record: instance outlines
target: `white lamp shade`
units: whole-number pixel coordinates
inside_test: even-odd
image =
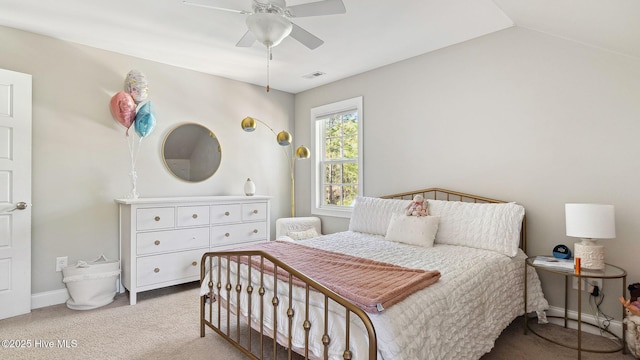
[[[275,47],[286,37],[292,32],[292,24],[284,17],[280,15],[272,13],[256,13],[246,17],[246,23],[249,29],[255,36],[258,41],[267,47]]]
[[[586,239],[610,239],[616,237],[615,224],[615,210],[613,205],[595,204],[570,203],[565,205],[566,227],[566,236],[575,237]]]

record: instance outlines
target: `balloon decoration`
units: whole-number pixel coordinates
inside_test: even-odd
[[[136,114],[136,105],[131,95],[123,91],[120,91],[114,95],[111,99],[110,104],[110,108],[113,116],[117,121],[128,129],[130,128],[134,121]]]
[[[151,102],[145,102],[140,108],[137,113],[135,117],[135,130],[138,135],[142,138],[146,137],[152,132],[155,127],[156,123],[155,116],[152,109]]]
[[[144,74],[137,70],[131,70],[126,77],[124,86],[124,90],[131,95],[135,102],[138,104],[146,100],[148,96],[148,84],[146,78]]]
[[[130,174],[132,183],[132,188],[131,193],[127,197],[135,199],[139,197],[137,190],[137,174],[135,169],[140,145],[143,139],[147,137],[154,130],[156,123],[156,118],[150,101],[146,101],[149,93],[148,84],[145,75],[141,72],[137,70],[131,70],[126,76],[124,84],[124,91],[119,91],[111,98],[110,107],[112,115],[116,121],[128,129],[125,133],[129,149],[131,161],[131,170]],[[133,136],[129,136],[129,128],[133,126],[139,138],[137,144]]]

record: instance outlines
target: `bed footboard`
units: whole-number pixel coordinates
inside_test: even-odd
[[[256,250],[209,252],[203,255],[201,263],[200,336],[205,337],[205,327],[209,327],[252,359],[322,359],[341,358],[347,360],[356,358],[373,360],[377,359],[377,346],[375,330],[369,317],[364,311],[344,298],[265,252]]]

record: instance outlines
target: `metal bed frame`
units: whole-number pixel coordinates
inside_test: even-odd
[[[310,341],[309,333],[312,326],[322,326],[323,334],[321,341],[324,347],[324,359],[328,359],[328,348],[332,340],[328,332],[329,301],[343,308],[345,320],[345,346],[342,359],[349,360],[353,358],[353,353],[349,348],[351,332],[351,315],[359,318],[362,322],[368,338],[368,360],[377,360],[377,340],[374,327],[366,312],[334,292],[266,252],[249,250],[231,251],[208,252],[203,255],[201,263],[201,284],[207,276],[212,280],[215,270],[218,280],[215,284],[210,279],[207,284],[209,293],[200,297],[200,336],[205,337],[205,326],[210,328],[229,342],[251,359],[277,359],[279,355],[285,355],[287,359],[299,358],[310,359],[309,345]],[[425,199],[481,203],[504,203],[504,201],[437,188],[432,188],[384,196],[380,198],[393,199],[411,199],[420,193]],[[303,281],[306,295],[303,328],[305,332],[305,345],[303,349],[293,349],[292,339],[294,310],[292,304],[294,281]],[[309,317],[309,300],[311,290],[320,293],[324,299],[324,317],[321,324],[313,324]],[[249,280],[253,271],[259,271],[260,284],[242,284],[240,277],[241,263],[250,264],[254,261],[260,264],[259,268],[247,267]],[[278,309],[283,313],[282,305],[287,307],[285,313],[288,319],[287,338],[278,340]],[[273,334],[265,330],[264,316],[265,306],[273,306]],[[274,282],[274,297],[265,300],[264,275],[273,276]],[[259,294],[260,309],[258,314],[251,313],[251,295],[255,290]],[[287,287],[289,301],[286,305],[280,302],[277,289],[279,285]],[[521,249],[526,250],[526,231],[524,218],[521,233]],[[284,270],[288,275],[288,281],[276,280],[278,268]],[[265,261],[270,262],[275,266],[273,272],[265,273],[264,266]],[[232,295],[236,297],[236,305],[234,310],[223,299],[232,299]],[[248,303],[241,304],[240,299],[242,290],[248,294]],[[229,264],[224,271],[218,265],[224,260]],[[237,266],[237,276],[231,276],[231,266]],[[249,315],[243,317],[241,309],[244,304]]]

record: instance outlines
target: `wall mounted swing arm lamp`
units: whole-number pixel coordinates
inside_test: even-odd
[[[293,139],[292,135],[284,129],[278,133],[277,133],[267,124],[265,122],[255,118],[249,117],[245,117],[241,122],[242,129],[246,132],[253,132],[257,127],[258,122],[268,128],[276,137],[277,143],[281,146],[289,164],[290,176],[290,181],[291,217],[295,217],[295,182],[294,178],[295,160],[300,159],[306,159],[310,157],[310,150],[304,145],[298,147],[294,153]],[[283,148],[289,146],[289,151]]]

